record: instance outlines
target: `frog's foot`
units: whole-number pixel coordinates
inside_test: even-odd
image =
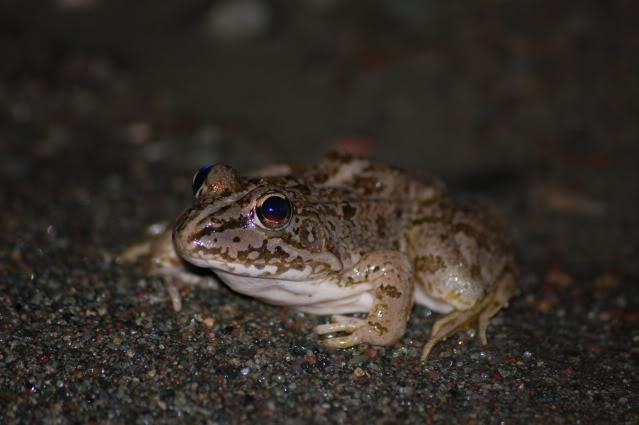
[[[490,320],[498,311],[507,306],[510,298],[517,293],[516,278],[508,272],[497,284],[493,292],[489,294],[479,303],[471,309],[464,311],[455,311],[436,321],[432,329],[431,335],[422,352],[421,361],[425,362],[433,347],[450,336],[458,332],[466,329],[476,322],[478,330],[479,338],[481,344],[486,346],[487,342],[486,331]]]
[[[220,285],[210,272],[202,274],[202,270],[188,263],[176,254],[172,239],[172,231],[164,224],[158,224],[151,227],[148,231],[153,237],[145,241],[131,246],[120,254],[117,258],[118,261],[128,263],[143,259],[144,267],[149,275],[161,277],[165,282],[166,288],[174,310],[179,312],[182,307],[182,299],[179,289],[186,285],[192,286],[196,285],[216,290]],[[155,296],[151,298],[151,302],[165,301],[167,297]]]
[[[164,278],[165,286],[174,311],[181,311],[182,307],[182,297],[179,289],[186,285],[191,286],[196,286],[205,287],[211,289],[219,289],[219,282],[212,276],[202,275],[188,272],[178,268],[155,269],[150,274]],[[163,297],[158,297],[158,299],[166,299]]]
[[[427,359],[434,346],[448,337],[456,333],[469,327],[469,324],[477,319],[478,312],[474,309],[469,311],[458,311],[451,313],[436,321],[433,327],[430,338],[424,347],[422,352],[421,361],[425,362]]]
[[[133,244],[127,248],[115,257],[116,262],[121,264],[126,263],[133,263],[144,257],[149,255],[151,248],[151,241],[144,241],[144,242]]]
[[[403,336],[405,329],[405,322],[396,322],[397,326],[373,319],[361,319],[338,315],[333,315],[332,319],[334,323],[315,326],[314,331],[320,335],[336,332],[344,332],[350,334],[345,336],[323,339],[322,344],[330,348],[346,348],[364,343],[375,345],[388,346],[392,345]]]
[[[175,312],[181,311],[182,307],[182,297],[180,290],[185,286],[203,286],[211,289],[215,289],[219,288],[219,284],[214,277],[202,276],[195,276],[189,273],[178,273],[178,271],[173,271],[164,273],[159,271],[153,271],[152,275],[160,277],[164,280],[166,291],[169,295],[148,295],[146,298],[150,304],[158,304],[170,301]]]
[[[366,325],[366,320],[362,319],[354,318],[348,316],[340,315],[331,316],[332,323],[327,324],[319,325],[314,328],[314,332],[320,335],[337,332],[353,332],[362,326]]]
[[[179,292],[179,285],[174,284],[167,280],[165,283],[165,287],[168,295],[161,295],[147,294],[144,298],[145,302],[149,304],[162,304],[171,301],[174,311],[180,311],[182,307],[182,298]]]
[[[148,226],[145,230],[148,239],[142,242],[133,244],[116,256],[116,262],[121,263],[133,263],[144,257],[151,255],[155,245],[157,244],[156,239],[160,239],[165,232],[169,236],[171,231],[168,228],[169,223],[165,222],[159,222]]]
[[[313,330],[319,335],[323,335],[336,332],[346,332],[350,334],[346,336],[325,339],[321,342],[326,346],[332,348],[347,348],[367,341],[362,341],[362,334],[361,330],[366,328],[368,325],[366,320],[340,315],[333,315],[331,318],[334,323],[325,324],[316,326]]]

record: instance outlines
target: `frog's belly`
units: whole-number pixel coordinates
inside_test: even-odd
[[[336,280],[328,279],[295,281],[250,277],[216,270],[216,274],[232,289],[237,292],[259,299],[270,304],[293,307],[301,311],[313,314],[341,314],[361,312],[368,312],[372,307],[374,300],[372,293],[374,286],[369,283],[365,283],[344,287],[338,285]]]

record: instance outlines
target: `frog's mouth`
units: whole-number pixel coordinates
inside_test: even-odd
[[[345,288],[339,285],[339,279],[329,277],[309,278],[294,282],[280,278],[268,278],[268,279],[237,275],[218,270],[217,276],[233,290],[238,292],[274,305],[291,306],[302,311],[314,314],[338,314],[369,311],[372,306],[374,298],[372,294],[373,283],[366,283]]]
[[[291,281],[299,281],[319,277],[327,275],[321,271],[326,269],[326,267],[319,268],[304,264],[293,266],[288,265],[284,266],[280,266],[272,264],[235,263],[197,257],[183,256],[184,260],[199,267],[211,269],[211,271],[266,280],[273,279]]]

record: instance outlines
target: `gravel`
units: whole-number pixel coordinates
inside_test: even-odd
[[[269,10],[268,30],[255,31],[240,44],[215,42],[203,28],[211,4],[172,0],[156,5],[90,1],[71,8],[64,2],[18,8],[11,2],[0,6],[0,419],[1,424],[336,424],[444,423],[449,424],[639,424],[639,259],[638,126],[637,6],[629,2],[380,2],[254,2]],[[416,306],[406,336],[392,348],[361,346],[339,351],[325,349],[310,329],[328,319],[263,304],[222,288],[186,288],[182,312],[173,313],[161,280],[147,276],[139,265],[117,264],[115,257],[130,244],[145,239],[145,226],[172,218],[191,202],[190,178],[201,165],[222,160],[244,171],[274,161],[312,161],[330,148],[358,149],[419,175],[443,175],[456,198],[494,201],[511,216],[522,273],[522,294],[490,323],[488,347],[480,346],[472,332],[459,333],[436,347],[427,365],[419,364],[420,349],[438,315]]]

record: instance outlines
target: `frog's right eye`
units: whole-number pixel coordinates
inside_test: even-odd
[[[210,172],[213,168],[213,165],[209,165],[202,168],[194,175],[192,185],[193,192],[196,198],[200,195],[203,188],[203,184],[206,180]]]
[[[291,218],[292,212],[292,204],[284,194],[277,192],[268,192],[260,197],[257,201],[254,210],[258,219],[257,224],[268,230],[273,230],[277,231],[281,230],[287,226]]]

